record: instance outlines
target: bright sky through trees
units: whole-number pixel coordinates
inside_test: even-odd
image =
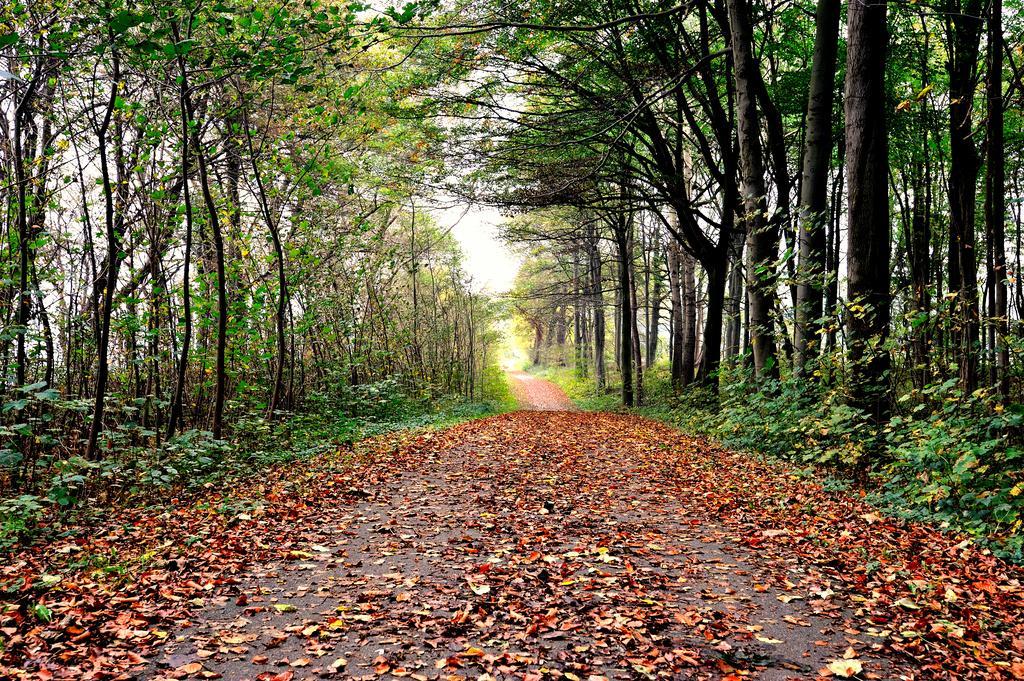
[[[452,225],[452,233],[458,241],[465,257],[463,266],[475,289],[492,293],[504,293],[510,289],[519,270],[521,259],[499,236],[499,228],[504,218],[496,209],[473,206],[458,205],[444,209],[438,216],[440,226]]]

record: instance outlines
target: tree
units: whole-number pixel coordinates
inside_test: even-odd
[[[821,347],[819,335],[823,313],[824,272],[825,268],[828,183],[832,146],[832,131],[840,4],[839,0],[819,0],[817,4],[814,50],[809,85],[800,193],[799,268],[795,306],[794,371],[800,375],[809,360],[813,360]]]
[[[765,171],[761,146],[761,126],[756,104],[756,92],[760,78],[753,55],[750,20],[744,0],[728,0],[728,9],[732,40],[732,50],[735,73],[737,137],[739,141],[742,206],[748,242],[747,284],[749,304],[749,321],[755,372],[758,377],[778,378],[778,366],[773,328],[775,292],[775,261],[777,257],[778,241],[777,225],[767,219]]]
[[[884,420],[889,410],[889,354],[884,346],[890,323],[890,237],[888,183],[888,134],[886,123],[885,73],[888,29],[886,0],[871,0],[851,6],[848,12],[846,82],[844,94],[849,237],[848,256],[848,296],[847,319],[849,338],[851,404],[864,411],[876,422]]]

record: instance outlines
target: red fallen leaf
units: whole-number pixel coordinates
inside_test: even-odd
[[[243,593],[236,599],[235,604],[240,607],[246,606],[248,604],[248,600],[247,595]]]
[[[684,659],[655,656],[652,638],[693,625],[699,648],[752,639],[751,632],[735,631],[735,617],[686,620],[700,593],[714,594],[754,625],[744,600],[762,584],[781,589],[778,573],[793,581],[784,591],[803,597],[784,604],[789,617],[800,620],[816,612],[834,616],[837,637],[855,636],[878,617],[895,633],[919,628],[927,638],[891,641],[897,664],[914,665],[917,678],[986,679],[1015,673],[1024,651],[1020,570],[929,527],[890,520],[868,525],[857,516],[876,511],[850,495],[823,490],[810,480],[781,472],[778,467],[692,440],[661,425],[632,416],[569,414],[510,416],[468,424],[418,443],[389,448],[356,472],[319,471],[317,459],[286,473],[263,473],[232,494],[263,503],[256,531],[228,524],[215,512],[191,507],[198,500],[183,496],[170,508],[171,523],[143,509],[116,511],[108,523],[75,544],[95,555],[116,551],[128,560],[150,547],[172,542],[177,568],[137,573],[116,581],[117,600],[96,596],[115,581],[69,565],[82,556],[31,546],[20,568],[0,560],[0,582],[24,589],[23,600],[40,574],[61,574],[61,586],[47,593],[47,605],[57,616],[47,624],[22,611],[0,615],[5,647],[0,676],[6,679],[6,663],[23,661],[30,650],[34,665],[109,678],[127,675],[128,650],[150,656],[149,647],[180,636],[181,621],[202,618],[190,609],[195,602],[216,603],[247,566],[324,540],[314,527],[357,502],[342,499],[355,480],[385,504],[373,486],[407,471],[427,479],[455,464],[461,477],[436,490],[446,514],[430,520],[440,529],[455,528],[453,542],[434,546],[438,560],[457,560],[461,572],[476,573],[481,556],[502,555],[486,575],[493,594],[469,602],[465,582],[436,584],[439,598],[399,580],[386,585],[387,594],[410,593],[419,606],[406,622],[407,608],[368,607],[339,617],[315,622],[326,636],[341,628],[357,636],[378,625],[441,632],[424,644],[432,650],[449,650],[453,641],[476,641],[478,624],[488,638],[520,649],[524,630],[534,634],[578,624],[557,666],[586,679],[579,666],[599,653],[610,666],[650,670],[661,678],[677,678]],[[732,589],[709,583],[718,573],[712,560],[688,563],[690,541],[723,544],[737,561],[757,557],[758,569],[737,568]],[[570,509],[552,525],[539,525],[534,512],[522,523],[515,509],[535,509],[539,498],[549,498],[552,480],[558,482],[559,509]],[[586,552],[603,545],[622,563],[586,567],[583,560],[564,557],[569,549]],[[509,655],[495,661],[491,675],[524,678],[529,663]],[[812,599],[825,590],[856,611],[851,620],[829,598]],[[756,554],[742,547],[743,536],[763,540]],[[379,537],[389,553],[402,530]],[[661,569],[677,554],[684,574]],[[352,599],[369,584],[340,585]],[[787,539],[765,537],[764,530],[789,530]],[[473,484],[472,508],[457,495]],[[302,476],[300,486],[282,485],[283,476]],[[860,651],[867,665],[875,654],[870,645]],[[921,610],[894,605],[910,597]],[[955,602],[942,597],[947,585],[956,590]],[[544,570],[527,564],[552,556]],[[835,637],[809,648],[836,646]],[[256,678],[266,681],[278,675],[266,670]],[[461,658],[468,668],[485,658]],[[210,640],[195,640],[196,646],[216,647]],[[267,607],[245,608],[247,618]],[[212,488],[203,499],[223,498]],[[449,620],[437,612],[459,613]],[[501,602],[499,618],[490,609]]]
[[[689,610],[688,611],[675,613],[674,617],[677,622],[690,626],[694,626],[702,621],[703,617],[695,611]]]
[[[135,652],[129,651],[126,657],[129,664],[134,665],[142,665],[147,664],[147,660]]]

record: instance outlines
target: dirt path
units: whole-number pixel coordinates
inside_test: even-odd
[[[935,575],[949,569],[950,557],[987,575],[991,589],[1014,588],[1003,565],[944,539],[879,518],[866,507],[739,455],[721,452],[644,419],[606,414],[517,412],[428,436],[388,460],[340,479],[350,503],[325,507],[314,523],[297,521],[291,533],[261,539],[281,546],[278,556],[209,598],[190,627],[173,632],[158,661],[143,677],[286,680],[311,678],[582,679],[724,678],[817,678],[820,674],[882,679],[945,677],[946,670],[1001,649],[1007,672],[1021,627],[1002,620],[1010,605],[975,587],[979,574]],[[984,601],[968,632],[953,611]],[[302,492],[308,499],[320,494],[315,486]],[[861,532],[880,539],[859,540]]]
[[[573,403],[558,386],[551,382],[534,376],[524,371],[511,371],[507,373],[512,389],[521,409],[535,411],[575,411],[576,407]]]

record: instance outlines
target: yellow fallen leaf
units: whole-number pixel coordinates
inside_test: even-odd
[[[838,659],[829,664],[828,669],[833,675],[845,678],[850,678],[860,674],[863,670],[863,665],[859,660],[853,659]]]

